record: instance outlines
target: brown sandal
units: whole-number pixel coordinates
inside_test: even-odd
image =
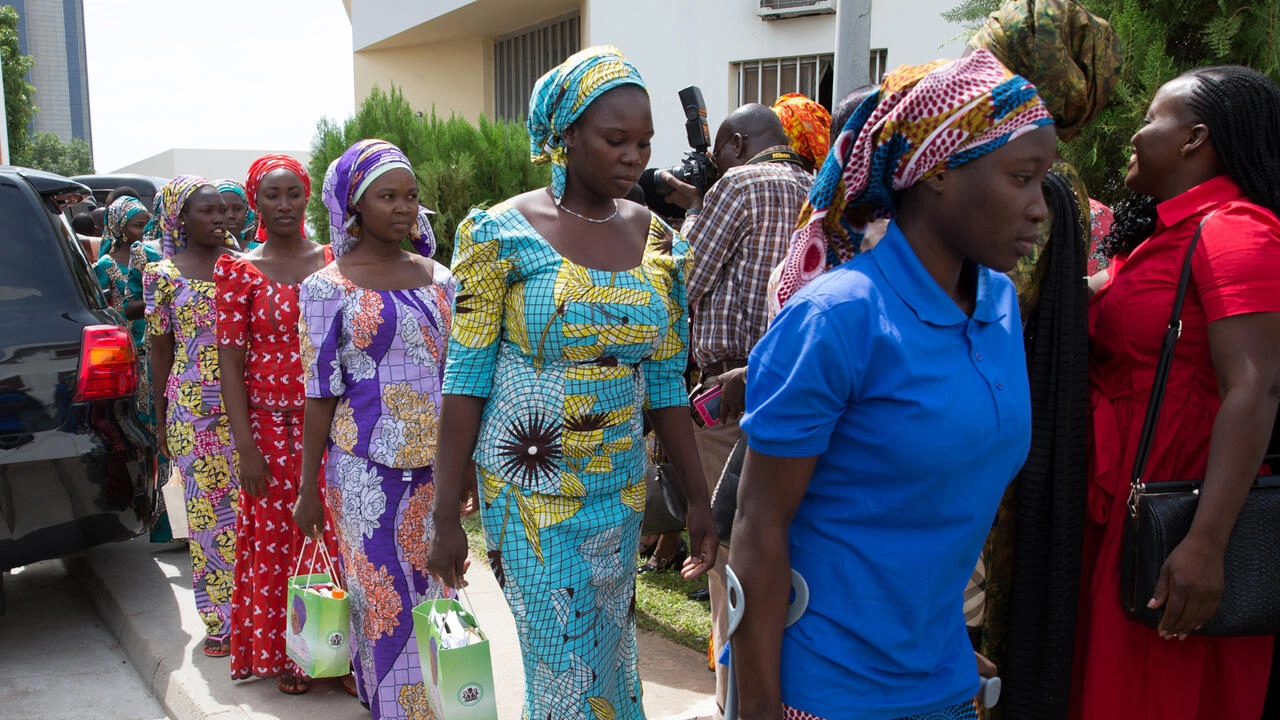
[[[277,678],[278,684],[278,689],[285,694],[298,695],[306,693],[309,689],[308,683],[304,676],[299,673],[285,671],[279,674]]]
[[[349,673],[339,679],[343,690],[353,697],[358,697],[358,692],[354,673]]]

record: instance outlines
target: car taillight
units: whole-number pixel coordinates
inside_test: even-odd
[[[122,327],[113,325],[93,325],[84,327],[78,377],[73,401],[79,402],[127,397],[135,392],[138,384],[137,355],[129,331]]]

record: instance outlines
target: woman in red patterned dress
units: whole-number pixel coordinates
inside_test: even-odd
[[[259,215],[258,239],[263,245],[238,257],[225,256],[216,264],[217,332],[225,408],[238,449],[241,492],[232,616],[232,678],[277,677],[280,690],[295,695],[306,691],[308,679],[285,654],[287,579],[293,572],[305,536],[291,520],[300,472],[305,388],[298,332],[298,287],[301,281],[333,260],[329,248],[306,239],[302,224],[310,190],[310,179],[298,160],[282,155],[268,155],[252,163],[246,185],[250,203]],[[333,534],[326,519],[324,539],[334,553]]]

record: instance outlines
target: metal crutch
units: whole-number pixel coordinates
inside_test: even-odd
[[[728,635],[730,640],[741,622],[744,604],[744,594],[739,581],[730,567],[726,566],[726,578],[728,613],[729,618]],[[796,622],[803,614],[807,608],[810,595],[807,583],[801,573],[791,569],[791,595],[784,627],[788,627]],[[736,675],[731,650],[728,664],[728,685],[723,716],[725,720],[738,720]],[[980,687],[977,700],[982,706],[990,708],[996,705],[1000,697],[1002,681],[998,676],[991,678],[980,678]]]
[[[726,647],[741,622],[744,604],[744,595],[740,582],[731,568],[727,565],[725,570],[727,591],[728,621],[728,637],[726,641]],[[807,608],[809,597],[809,588],[803,576],[792,568],[791,573],[791,595],[784,627],[788,627],[796,622],[803,614]],[[731,650],[728,665],[728,685],[723,716],[725,720],[738,720],[736,675]]]

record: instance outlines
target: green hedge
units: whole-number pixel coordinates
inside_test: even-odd
[[[329,163],[357,140],[376,137],[396,144],[406,153],[414,167],[419,186],[421,204],[437,212],[431,220],[439,245],[435,258],[446,264],[451,262],[454,233],[472,207],[486,207],[507,198],[549,183],[549,168],[533,166],[529,159],[529,138],[522,122],[492,121],[482,116],[476,126],[455,115],[443,120],[432,110],[418,114],[395,86],[387,93],[375,87],[355,115],[342,124],[326,119],[320,121],[312,145],[309,171],[313,179],[313,193],[307,214],[320,242],[328,242],[328,213],[320,199],[321,182]]]

